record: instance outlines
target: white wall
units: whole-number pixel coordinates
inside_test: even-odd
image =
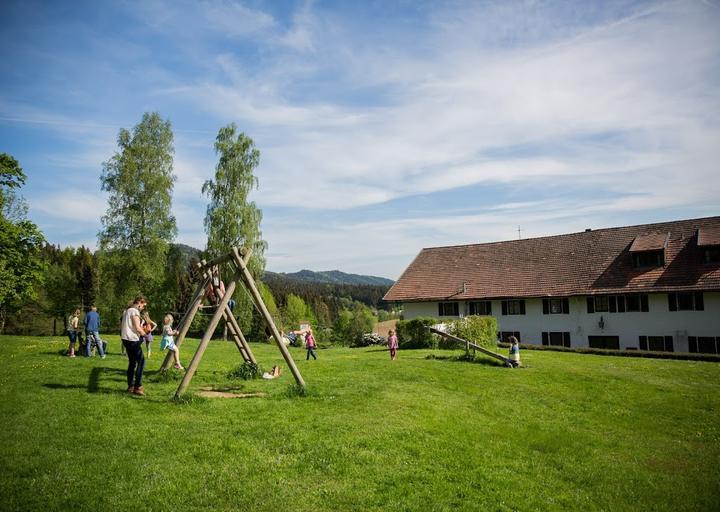
[[[669,311],[667,294],[649,294],[649,312],[601,313],[588,314],[586,297],[570,297],[570,314],[552,314],[544,315],[542,311],[542,299],[526,299],[526,315],[501,315],[501,300],[492,300],[492,312],[498,323],[500,331],[520,331],[522,343],[541,343],[543,331],[570,332],[572,347],[588,347],[588,336],[619,336],[621,349],[629,347],[639,348],[639,336],[673,336],[675,352],[688,352],[687,336],[709,336],[720,337],[720,292],[704,292],[704,311]],[[434,302],[404,303],[404,318],[409,320],[421,316],[438,317],[438,303]],[[467,311],[467,304],[460,300],[460,312]],[[604,328],[600,330],[599,323],[601,316],[604,322]]]

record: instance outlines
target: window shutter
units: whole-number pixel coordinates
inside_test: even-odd
[[[697,353],[698,352],[698,348],[697,339],[695,336],[689,336],[688,339],[688,348],[689,352],[693,353]]]
[[[546,345],[545,346],[549,345],[549,339],[548,332],[542,332],[542,345]]]
[[[502,311],[502,315],[507,315],[507,301],[503,300],[502,302],[501,300]]]
[[[563,298],[562,301],[562,308],[563,314],[569,314],[569,298]]]
[[[587,312],[590,313],[594,313],[594,298],[592,297],[588,297],[587,300]]]
[[[669,311],[677,311],[677,307],[676,294],[674,293],[669,293],[668,296],[668,303]]]
[[[443,308],[442,303],[438,303],[438,316],[443,316]]]
[[[568,348],[571,347],[570,334],[570,332],[563,332],[563,346]]]
[[[665,336],[665,350],[669,352],[673,352],[673,337],[671,336]]]
[[[639,336],[639,344],[640,350],[648,350],[647,337],[648,336]]]
[[[549,315],[549,299],[545,298],[542,299],[543,309],[543,314],[547,315],[548,313]]]
[[[641,295],[640,297],[641,307],[641,311],[644,312],[649,312],[648,295]]]
[[[616,296],[610,296],[609,299],[609,312],[617,312],[617,301]]]
[[[695,310],[698,311],[703,311],[704,309],[704,303],[703,292],[696,292],[695,295]]]
[[[617,297],[617,302],[618,312],[622,313],[626,311],[625,304],[625,296],[621,295]]]
[[[523,299],[524,300],[520,300],[520,314],[524,315],[526,314],[525,305],[525,300]]]

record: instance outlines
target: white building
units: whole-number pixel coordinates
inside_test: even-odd
[[[521,342],[564,346],[689,352],[720,353],[720,216],[655,224],[605,229],[549,237],[481,244],[423,249],[385,296],[386,301],[402,303],[405,320],[423,316],[445,319],[477,314],[493,316],[497,319],[502,339],[514,334]]]

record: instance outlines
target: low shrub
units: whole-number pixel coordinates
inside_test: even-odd
[[[365,347],[375,345],[381,345],[386,343],[385,338],[381,335],[373,333],[364,333],[360,338],[356,340],[352,347]]]
[[[231,370],[228,374],[227,377],[231,379],[237,379],[250,380],[259,378],[262,372],[260,368],[257,364],[250,362],[245,362]]]
[[[497,321],[493,316],[469,316],[448,323],[448,333],[481,346],[488,348],[495,348],[497,345],[497,334],[498,330]],[[457,348],[459,344],[446,338],[442,338],[440,342],[440,348],[452,349]]]
[[[401,320],[397,322],[396,327],[400,349],[432,349],[437,348],[438,342],[438,336],[430,332],[430,327],[439,323],[437,319],[429,317],[419,317],[412,320]]]

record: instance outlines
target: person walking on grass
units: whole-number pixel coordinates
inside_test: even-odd
[[[97,311],[97,307],[93,304],[90,311],[85,315],[84,322],[86,337],[86,356],[91,357],[91,345],[94,340],[101,358],[104,359],[105,355],[103,343],[99,335],[100,323],[100,317]]]
[[[76,308],[76,310],[68,316],[67,327],[67,332],[69,340],[69,344],[68,348],[67,355],[72,358],[76,357],[75,352],[75,345],[77,340],[79,319],[80,313],[81,312],[79,308]]]
[[[398,339],[396,335],[393,330],[388,330],[388,345],[390,352],[391,360],[396,360],[397,355],[398,343]]]
[[[309,359],[311,355],[317,361],[317,357],[314,351],[317,345],[312,333],[312,329],[308,329],[308,330],[305,336],[305,344],[307,349],[307,353],[306,360],[310,360]]]
[[[161,343],[160,348],[162,352],[167,349],[173,352],[173,357],[175,361],[175,368],[179,370],[184,370],[184,369],[180,362],[179,348],[174,344],[174,336],[178,334],[178,331],[173,329],[172,325],[173,323],[173,316],[170,314],[166,314],[163,321],[163,326]]]
[[[142,380],[145,361],[143,353],[141,336],[145,335],[145,330],[142,324],[141,315],[141,311],[147,306],[147,301],[144,296],[140,295],[134,299],[133,304],[124,311],[121,326],[121,340],[128,356],[128,363],[127,376],[128,388],[126,392],[141,396],[145,394],[142,385]]]

